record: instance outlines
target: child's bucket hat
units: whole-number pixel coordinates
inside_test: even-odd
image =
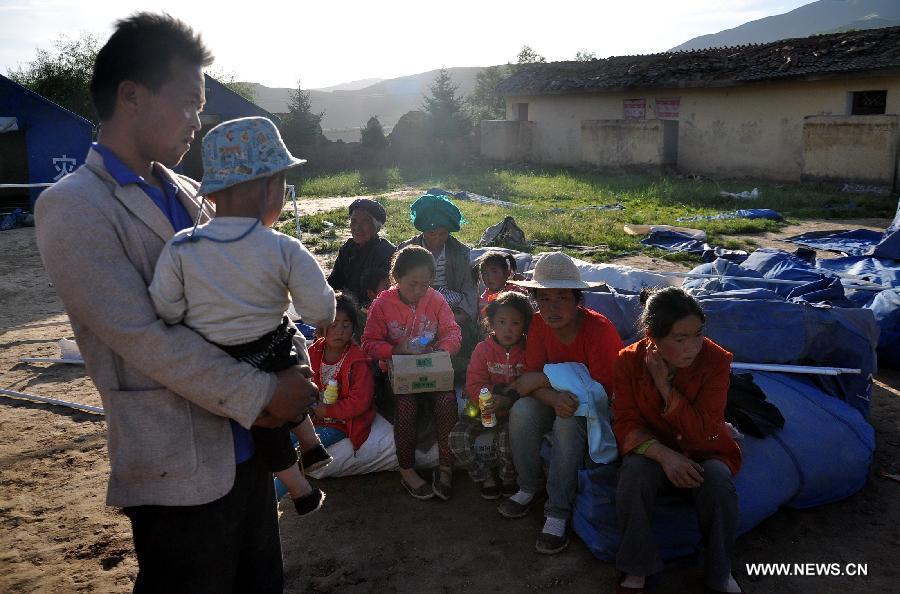
[[[263,117],[247,117],[224,122],[211,129],[203,138],[202,148],[203,177],[197,196],[204,196],[241,183],[275,174],[305,163],[307,160],[295,158],[286,147],[277,128],[271,120]]]

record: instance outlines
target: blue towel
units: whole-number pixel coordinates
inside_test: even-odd
[[[609,403],[607,395],[602,385],[591,377],[585,365],[581,363],[570,362],[545,365],[543,370],[555,390],[569,392],[576,396],[580,404],[573,415],[586,417],[587,421],[588,442],[590,457],[595,463],[606,464],[614,462],[618,455],[617,444],[610,424]]]

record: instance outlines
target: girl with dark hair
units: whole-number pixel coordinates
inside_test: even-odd
[[[478,262],[478,271],[481,281],[486,286],[479,299],[479,313],[482,318],[486,317],[488,305],[505,291],[525,292],[522,288],[507,282],[517,271],[516,261],[513,255],[497,251],[489,251],[482,255]]]
[[[740,468],[741,452],[724,421],[732,355],[703,335],[704,313],[695,299],[681,289],[672,287],[641,295],[646,307],[641,319],[646,338],[620,351],[616,364],[613,401],[613,427],[623,459],[619,474],[616,504],[622,539],[615,563],[621,572],[616,582],[616,592],[643,592],[646,577],[661,572],[664,566],[657,550],[651,524],[656,496],[662,490],[673,490],[692,496],[706,550],[706,585],[717,592],[742,592],[731,572],[739,504],[732,478]]]
[[[497,414],[498,422],[496,429],[483,427],[480,416],[473,419],[462,419],[454,428],[450,435],[450,444],[457,462],[468,471],[471,479],[479,485],[482,497],[489,500],[498,499],[503,493],[511,497],[517,490],[515,469],[509,442],[509,429],[507,421],[509,410],[515,400],[515,393],[504,389],[523,373],[525,365],[525,335],[532,317],[531,307],[526,297],[518,292],[503,292],[487,308],[487,323],[490,335],[475,347],[467,370],[465,391],[472,405],[478,408],[480,391],[486,387],[493,392],[492,402],[481,410],[484,414]],[[498,461],[498,472],[502,488],[498,485],[493,473],[475,454],[475,440],[486,431],[497,433],[494,440]]]
[[[325,328],[317,330],[318,339],[309,348],[310,363],[313,374],[313,379],[320,391],[324,391],[331,380],[337,381],[338,399],[333,405],[320,402],[311,408],[315,430],[323,447],[328,447],[349,436],[355,452],[367,440],[375,412],[372,404],[374,393],[374,378],[369,359],[359,346],[353,342],[353,337],[357,332],[359,313],[356,303],[350,295],[336,294],[336,312],[334,322]]]
[[[362,349],[385,370],[393,355],[412,354],[442,350],[454,355],[460,347],[461,333],[452,311],[443,296],[431,287],[435,270],[434,258],[428,250],[414,245],[400,249],[394,256],[391,271],[392,287],[382,292],[372,303],[362,338]],[[449,434],[458,419],[457,406],[454,392],[432,392],[428,393],[394,395],[396,407],[394,422],[395,443],[402,485],[413,497],[424,500],[437,496],[445,500],[451,496],[452,476],[451,472],[452,456],[449,445]],[[440,472],[435,474],[433,483],[430,487],[414,469],[417,428],[416,420],[420,408],[432,408],[437,428]]]

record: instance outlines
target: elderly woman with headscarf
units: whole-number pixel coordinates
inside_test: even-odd
[[[436,271],[432,286],[444,296],[454,313],[463,334],[463,343],[453,367],[464,372],[477,339],[478,294],[470,265],[470,248],[449,234],[458,231],[465,220],[459,209],[447,196],[429,193],[418,198],[410,207],[411,221],[420,234],[400,244],[397,249],[410,245],[417,245],[428,249],[434,257],[436,264]]]
[[[348,208],[351,237],[340,249],[332,271],[327,280],[331,287],[346,294],[351,294],[360,304],[367,301],[366,292],[361,286],[360,281],[365,271],[373,269],[389,270],[391,258],[396,250],[395,246],[386,239],[377,234],[386,221],[386,213],[382,205],[372,199],[360,198],[353,201]]]

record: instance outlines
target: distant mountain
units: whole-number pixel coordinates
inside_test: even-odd
[[[349,82],[322,88],[314,89],[320,91],[349,91],[362,89],[385,80],[380,78],[368,78]]]
[[[900,25],[900,0],[818,0],[783,14],[767,17],[716,33],[699,36],[669,50],[678,51],[768,42],[797,37],[805,37],[816,34],[875,28]]]
[[[372,115],[377,115],[387,133],[391,130],[401,116],[411,110],[421,109],[424,99],[439,70],[385,80],[374,79],[375,83],[359,89],[338,89],[356,83],[347,83],[333,87],[328,90],[310,90],[310,99],[313,111],[325,113],[322,123],[324,133],[329,139],[358,140],[358,132]],[[256,94],[256,104],[273,113],[287,113],[292,88],[272,88],[250,82]],[[459,67],[448,69],[454,82],[458,87],[457,94],[464,97],[473,91],[476,76],[483,67]]]

